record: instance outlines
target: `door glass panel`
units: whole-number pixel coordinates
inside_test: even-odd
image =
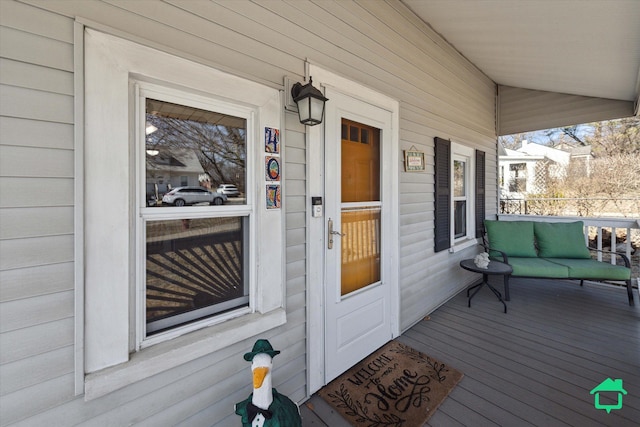
[[[380,129],[343,119],[342,128],[349,128],[349,138],[346,140],[344,133],[341,145],[342,160],[341,171],[341,225],[342,229],[341,276],[341,295],[345,295],[380,281],[380,228],[381,214],[380,191]]]
[[[342,222],[342,244],[341,295],[344,295],[380,281],[380,219],[381,208],[365,208],[343,209],[341,214]]]
[[[380,201],[380,130],[378,129],[343,119],[343,125],[348,124],[350,131],[350,139],[342,139],[342,177],[341,181],[342,195],[342,202],[363,202]],[[361,142],[361,134],[365,134],[366,143]]]

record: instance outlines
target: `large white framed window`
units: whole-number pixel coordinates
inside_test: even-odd
[[[140,80],[132,80],[136,110],[137,245],[138,273],[136,282],[138,299],[138,320],[136,349],[250,312],[250,266],[254,264],[254,255],[250,244],[256,208],[252,186],[247,185],[247,176],[256,166],[247,162],[247,153],[257,150],[251,129],[255,128],[253,108]],[[217,189],[219,185],[232,182],[243,191],[236,197],[229,197]]]
[[[286,322],[284,307],[284,237],[282,209],[265,209],[266,189],[264,182],[264,128],[282,128],[280,91],[163,52],[93,30],[85,30],[85,49],[84,226],[83,251],[85,303],[84,333],[85,399],[94,398],[266,331]],[[235,139],[238,162],[244,157],[244,166],[221,173],[206,165],[206,157],[221,154],[213,146],[215,138]],[[188,121],[192,122],[191,132],[219,132],[203,145],[194,143],[193,136],[170,139],[168,128]],[[242,191],[239,198],[220,197],[213,187],[222,184],[234,184]],[[163,125],[167,126],[162,145],[160,139]],[[165,198],[175,188],[182,189]]]

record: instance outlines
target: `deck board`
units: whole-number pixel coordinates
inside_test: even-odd
[[[636,306],[628,306],[625,289],[586,282],[581,288],[577,282],[527,279],[512,279],[511,296],[506,315],[493,294],[485,289],[474,297],[471,308],[467,307],[467,296],[462,292],[403,334],[399,340],[462,371],[466,375],[428,422],[428,426],[612,426],[637,426],[640,419],[640,304],[635,290]],[[622,379],[628,395],[624,396],[622,409],[608,413],[594,408],[594,397],[589,391],[608,377]],[[340,427],[347,424],[318,397],[314,395],[311,407],[303,407],[303,425]]]

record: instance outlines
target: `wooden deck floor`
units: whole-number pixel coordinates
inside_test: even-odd
[[[462,371],[466,375],[428,422],[428,426],[580,426],[640,426],[640,304],[636,289],[634,293],[636,306],[629,307],[625,290],[587,283],[581,288],[577,282],[524,279],[513,279],[508,314],[504,314],[502,305],[487,288],[474,297],[471,308],[467,307],[466,293],[462,292],[401,336],[399,340]],[[302,406],[303,426],[338,427],[349,425],[319,397],[314,396]],[[622,379],[624,388],[628,393],[623,399],[623,409],[608,412],[594,407],[594,396],[589,392],[607,378]]]

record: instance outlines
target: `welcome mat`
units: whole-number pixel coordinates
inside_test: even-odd
[[[464,375],[462,373],[433,358],[397,341],[391,341],[320,390],[318,394],[354,426],[380,427],[384,426],[405,427],[422,427]]]

